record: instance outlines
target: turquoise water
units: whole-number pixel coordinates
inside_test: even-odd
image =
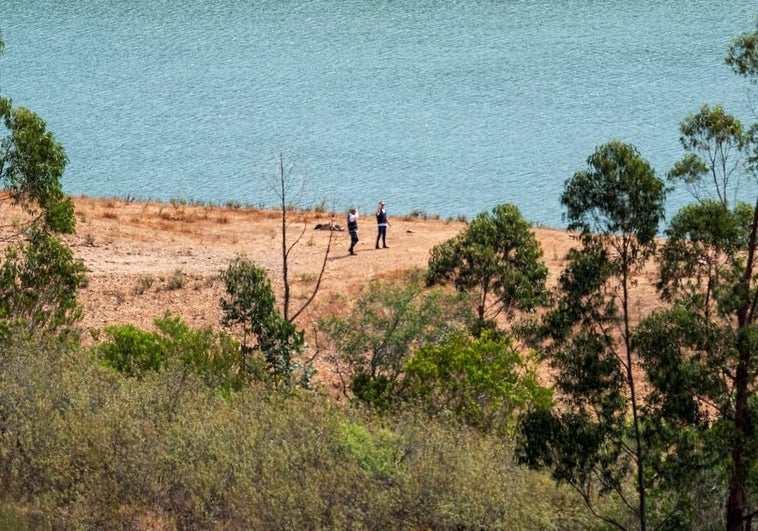
[[[307,189],[295,198],[301,207],[322,204],[342,211],[352,205],[370,211],[381,197],[392,214],[420,211],[444,216],[473,215],[504,201],[514,203],[531,222],[562,227],[559,197],[565,180],[582,167],[595,147],[614,138],[634,144],[662,176],[681,155],[677,124],[704,103],[721,104],[741,119],[752,123],[749,84],[723,64],[729,43],[739,32],[753,32],[757,7],[754,0],[667,1],[557,0],[380,1],[288,0],[4,0],[0,25],[7,48],[0,61],[0,92],[43,116],[71,159],[63,181],[66,192],[99,197],[122,196],[167,200],[174,198],[220,203],[231,201],[258,206],[275,205],[276,198],[269,186],[279,153],[296,162],[298,175],[306,175]],[[669,213],[689,198],[680,193],[671,195]]]

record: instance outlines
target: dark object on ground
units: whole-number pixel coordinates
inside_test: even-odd
[[[325,223],[319,223],[315,225],[314,230],[325,230],[340,231],[344,231],[344,229],[339,225],[333,225]]]

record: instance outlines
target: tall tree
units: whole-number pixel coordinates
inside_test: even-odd
[[[561,202],[566,209],[569,229],[579,231],[580,248],[570,249],[567,266],[561,277],[556,306],[546,314],[543,331],[547,340],[546,354],[555,373],[560,402],[552,411],[534,410],[523,418],[521,456],[530,466],[551,468],[555,478],[574,487],[592,508],[593,490],[598,483],[600,493],[617,493],[634,513],[641,530],[648,526],[646,462],[647,458],[639,395],[639,367],[632,340],[633,307],[630,293],[634,276],[655,250],[655,237],[664,212],[665,186],[634,146],[614,140],[600,147],[588,159],[588,168],[575,173],[566,183]],[[623,492],[628,471],[634,471],[635,498]],[[620,520],[602,514],[605,521],[620,528],[624,527]]]
[[[435,246],[432,250],[428,263],[427,284],[432,285],[451,282],[459,292],[475,293],[476,309],[480,330],[502,313],[510,317],[517,311],[530,311],[546,302],[548,293],[546,288],[547,268],[541,260],[542,250],[528,223],[514,205],[502,204],[493,208],[491,212],[482,212],[459,234],[453,238]]]
[[[26,108],[13,107],[10,99],[0,96],[0,111],[6,134],[0,138],[0,184],[4,193],[0,197],[0,205],[4,202],[21,208],[26,215],[23,221],[11,227],[4,227],[0,237],[6,244],[4,260],[0,261],[0,316],[3,330],[7,332],[9,326],[22,325],[29,333],[49,332],[74,323],[80,315],[76,300],[76,290],[85,283],[83,264],[75,259],[69,249],[58,240],[57,233],[74,233],[75,223],[73,203],[63,192],[60,180],[67,162],[63,147],[58,143],[41,118]],[[0,39],[0,54],[4,45]]]
[[[707,193],[696,195],[697,202],[683,207],[674,217],[666,232],[667,240],[661,256],[659,290],[672,307],[658,312],[642,323],[639,336],[640,349],[649,372],[649,379],[653,392],[650,399],[651,408],[688,429],[707,430],[709,437],[704,440],[702,458],[718,463],[726,470],[726,528],[732,531],[750,530],[756,502],[758,443],[755,428],[758,409],[755,392],[758,381],[758,328],[755,317],[757,298],[755,271],[756,228],[758,224],[758,202],[753,206],[734,200],[742,192],[739,177],[745,177],[756,148],[751,132],[745,133],[740,122],[717,107],[704,106],[698,114],[689,116],[681,123],[682,145],[688,152],[669,174],[670,179]]]
[[[647,363],[651,388],[651,409],[690,430],[704,430],[708,435],[702,442],[702,462],[710,458],[724,469],[726,486],[725,521],[728,531],[745,531],[751,528],[758,503],[758,439],[756,435],[758,367],[758,328],[754,311],[758,302],[755,272],[755,256],[758,225],[758,198],[753,206],[738,201],[743,192],[738,177],[758,174],[758,124],[745,131],[739,121],[719,107],[703,106],[699,113],[686,117],[681,126],[681,142],[687,153],[668,175],[675,182],[682,182],[695,193],[696,202],[681,209],[671,221],[661,259],[659,287],[662,296],[673,305],[642,322],[638,336],[641,353]],[[757,32],[736,37],[729,49],[726,61],[737,74],[758,82],[758,36]]]

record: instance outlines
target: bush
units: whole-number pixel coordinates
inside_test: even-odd
[[[5,511],[13,519],[28,516],[28,528],[39,529],[357,529],[588,529],[582,504],[570,491],[555,488],[548,476],[515,467],[510,445],[501,438],[480,433],[450,419],[433,419],[412,411],[380,418],[348,407],[331,407],[326,399],[312,392],[280,393],[264,386],[250,385],[226,398],[208,390],[195,375],[170,365],[160,373],[146,371],[141,378],[128,378],[90,361],[82,350],[59,342],[15,343],[0,353],[0,479],[6,498],[18,505]]]
[[[500,433],[511,433],[515,427],[516,413],[530,405],[546,407],[551,403],[551,391],[539,385],[536,376],[536,361],[520,353],[509,336],[492,337],[486,331],[483,336],[476,339],[460,334],[444,344],[423,346],[405,365],[405,378],[402,383],[402,391],[405,397],[420,403],[425,410],[436,415],[446,412],[452,412],[465,423],[482,430],[494,430]]]
[[[163,338],[159,334],[141,330],[131,325],[120,325],[108,326],[104,330],[111,340],[98,346],[95,353],[108,366],[128,376],[140,376],[149,371],[159,371],[165,366],[167,345]]]
[[[339,441],[342,448],[358,463],[360,467],[368,473],[370,478],[381,479],[389,479],[393,477],[403,457],[403,438],[387,429],[381,428],[373,433],[365,426],[349,422],[340,423]]]
[[[244,383],[246,372],[241,369],[241,356],[239,343],[226,333],[217,333],[209,328],[193,330],[179,318],[167,313],[164,317],[153,322],[161,333],[148,332],[138,329],[132,325],[117,325],[106,327],[105,331],[111,340],[102,343],[95,348],[95,355],[107,365],[128,376],[143,376],[147,371],[160,372],[172,365],[196,374],[210,387],[228,391],[239,390]],[[263,373],[263,368],[258,368],[259,375]]]

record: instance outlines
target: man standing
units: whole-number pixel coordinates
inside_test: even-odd
[[[378,232],[376,242],[376,249],[379,249],[379,243],[381,238],[383,248],[389,248],[386,244],[386,236],[387,226],[392,224],[388,220],[386,211],[384,207],[385,204],[383,200],[380,200],[378,206],[376,213],[377,222],[378,226]]]
[[[358,212],[356,208],[352,208],[349,213],[347,217],[347,224],[350,237],[351,243],[349,250],[349,255],[355,255],[354,247],[358,242]]]

